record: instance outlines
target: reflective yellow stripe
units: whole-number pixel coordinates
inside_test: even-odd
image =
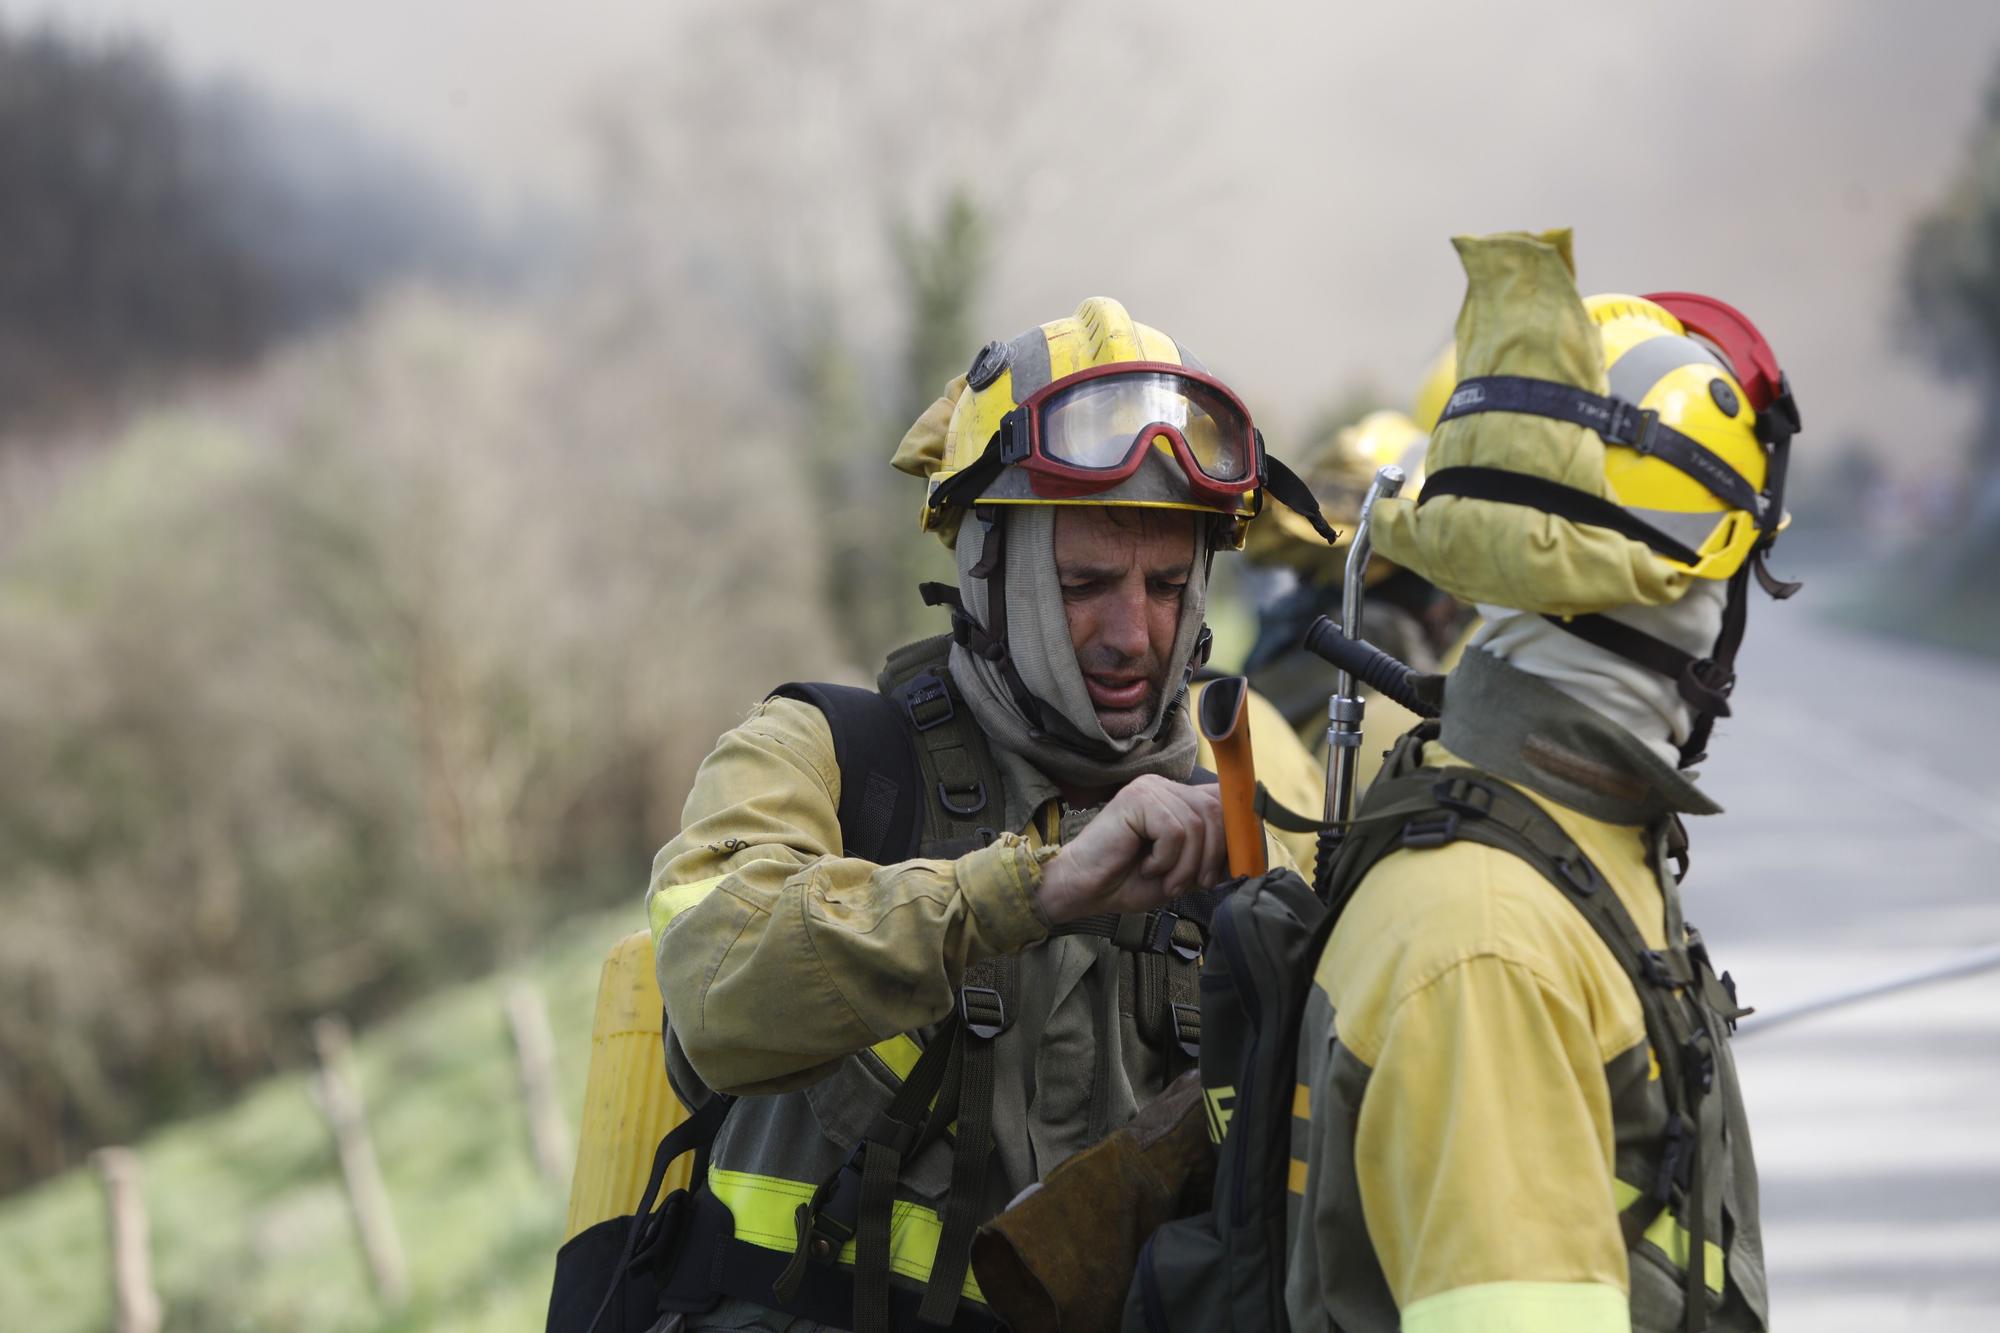
[[[799,1205],[810,1201],[815,1186],[775,1177],[711,1168],[708,1176],[711,1192],[733,1213],[736,1239],[786,1254],[796,1251],[795,1213]],[[941,1234],[941,1221],[936,1211],[897,1199],[891,1206],[890,1267],[897,1274],[920,1282],[928,1280]],[[970,1273],[961,1288],[967,1298],[984,1303],[983,1295]],[[855,1263],[856,1245],[852,1240],[843,1247],[838,1260],[849,1267]]]
[[[1690,1238],[1686,1229],[1670,1211],[1663,1209],[1643,1235],[1643,1239],[1655,1245],[1678,1267],[1685,1271]],[[1719,1294],[1724,1290],[1726,1268],[1724,1251],[1716,1243],[1704,1241],[1705,1268],[1704,1279],[1709,1288]],[[1642,1196],[1642,1190],[1621,1180],[1613,1179],[1614,1205],[1621,1212]]]
[[[1631,1322],[1627,1296],[1619,1289],[1598,1283],[1497,1282],[1458,1288],[1416,1301],[1401,1312],[1402,1333],[1630,1333]]]
[[[1288,1166],[1288,1189],[1291,1194],[1303,1195],[1307,1192],[1308,1165],[1305,1161],[1290,1159]]]
[[[1309,1120],[1311,1115],[1311,1088],[1303,1083],[1297,1083],[1295,1089],[1291,1115],[1296,1118]]]
[[[1662,1250],[1675,1266],[1686,1271],[1690,1239],[1688,1231],[1671,1212],[1664,1210],[1642,1237]],[[1710,1290],[1719,1294],[1724,1290],[1725,1258],[1721,1247],[1713,1242],[1704,1241],[1704,1281]]]
[[[899,1034],[874,1045],[871,1049],[899,1082],[906,1080],[920,1057],[923,1049],[913,1038],[906,1034]]]
[[[650,931],[655,944],[671,922],[706,896],[727,875],[719,875],[683,884],[663,886],[654,892],[648,905]]]

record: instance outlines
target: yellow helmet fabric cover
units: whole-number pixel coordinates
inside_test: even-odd
[[[1072,316],[1039,326],[1007,342],[989,343],[965,376],[956,377],[904,437],[893,459],[893,467],[926,480],[929,493],[980,459],[1004,417],[1032,393],[1050,383],[1086,368],[1126,362],[1154,362],[1205,369],[1166,333],[1133,320],[1121,303],[1109,297],[1085,299]],[[1195,502],[1168,456],[1150,460],[1131,479],[1112,490],[1075,499],[1037,498],[1011,467],[980,499],[998,504],[1084,504],[1176,509],[1214,515],[1223,511]],[[934,509],[926,502],[919,519],[924,529],[935,532],[947,547],[954,547],[964,510],[951,507]],[[1244,528],[1256,509],[1248,494],[1233,516],[1231,543],[1240,547]]]
[[[1635,605],[1663,605],[1679,599],[1694,576],[1720,577],[1729,572],[1679,565],[1619,532],[1570,520],[1529,506],[1458,495],[1436,495],[1422,506],[1404,497],[1378,502],[1373,519],[1376,550],[1463,601],[1498,605],[1541,614],[1576,615]],[[1488,376],[1517,376],[1566,384],[1600,395],[1607,393],[1605,341],[1575,287],[1568,230],[1453,239],[1469,281],[1456,329],[1456,359],[1460,381]],[[1611,451],[1594,430],[1556,419],[1513,412],[1481,412],[1443,421],[1432,434],[1425,462],[1430,476],[1461,466],[1504,470],[1539,478],[1618,504],[1635,504],[1635,513],[1651,520],[1656,509],[1679,509],[1687,497],[1665,494],[1666,486],[1633,487],[1646,495],[1627,498],[1612,483]],[[1703,491],[1711,522],[1716,507]]]

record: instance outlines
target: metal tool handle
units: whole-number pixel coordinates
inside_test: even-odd
[[[1327,824],[1336,828],[1350,819],[1364,705],[1356,690],[1353,673],[1343,667],[1338,673],[1335,693],[1329,705],[1327,792],[1324,817]],[[1341,631],[1348,640],[1361,639],[1362,602],[1368,562],[1372,549],[1372,513],[1378,499],[1395,496],[1405,483],[1405,471],[1393,464],[1380,467],[1364,498],[1346,562],[1343,590]]]
[[[1422,718],[1435,718],[1440,710],[1418,695],[1414,683],[1416,673],[1406,664],[1367,641],[1348,638],[1329,617],[1320,616],[1312,623],[1303,642],[1303,647],[1337,668],[1347,672],[1394,702]]]

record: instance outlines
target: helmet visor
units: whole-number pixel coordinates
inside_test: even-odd
[[[1157,447],[1214,482],[1239,486],[1256,482],[1254,433],[1246,411],[1230,395],[1202,381],[1165,371],[1145,371],[1090,378],[1059,388],[1040,406],[1038,451],[1046,460],[1075,469],[1097,472],[1128,472],[1144,447]]]

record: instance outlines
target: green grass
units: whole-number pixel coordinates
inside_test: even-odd
[[[567,1199],[535,1175],[499,985],[491,980],[442,991],[375,1029],[357,1033],[356,1057],[376,1147],[407,1258],[413,1300],[393,1317],[376,1307],[349,1217],[331,1142],[300,1073],[273,1077],[221,1112],[168,1127],[139,1143],[156,1281],[167,1310],[167,1331],[284,1329],[303,1333],[405,1330],[521,1330],[541,1327]],[[95,1176],[80,1168],[0,1201],[0,1329],[58,1333],[109,1328],[111,1321],[105,1215]],[[597,973],[609,945],[640,923],[637,912],[581,917],[552,935],[532,970],[548,999],[571,1133],[578,1121]]]

